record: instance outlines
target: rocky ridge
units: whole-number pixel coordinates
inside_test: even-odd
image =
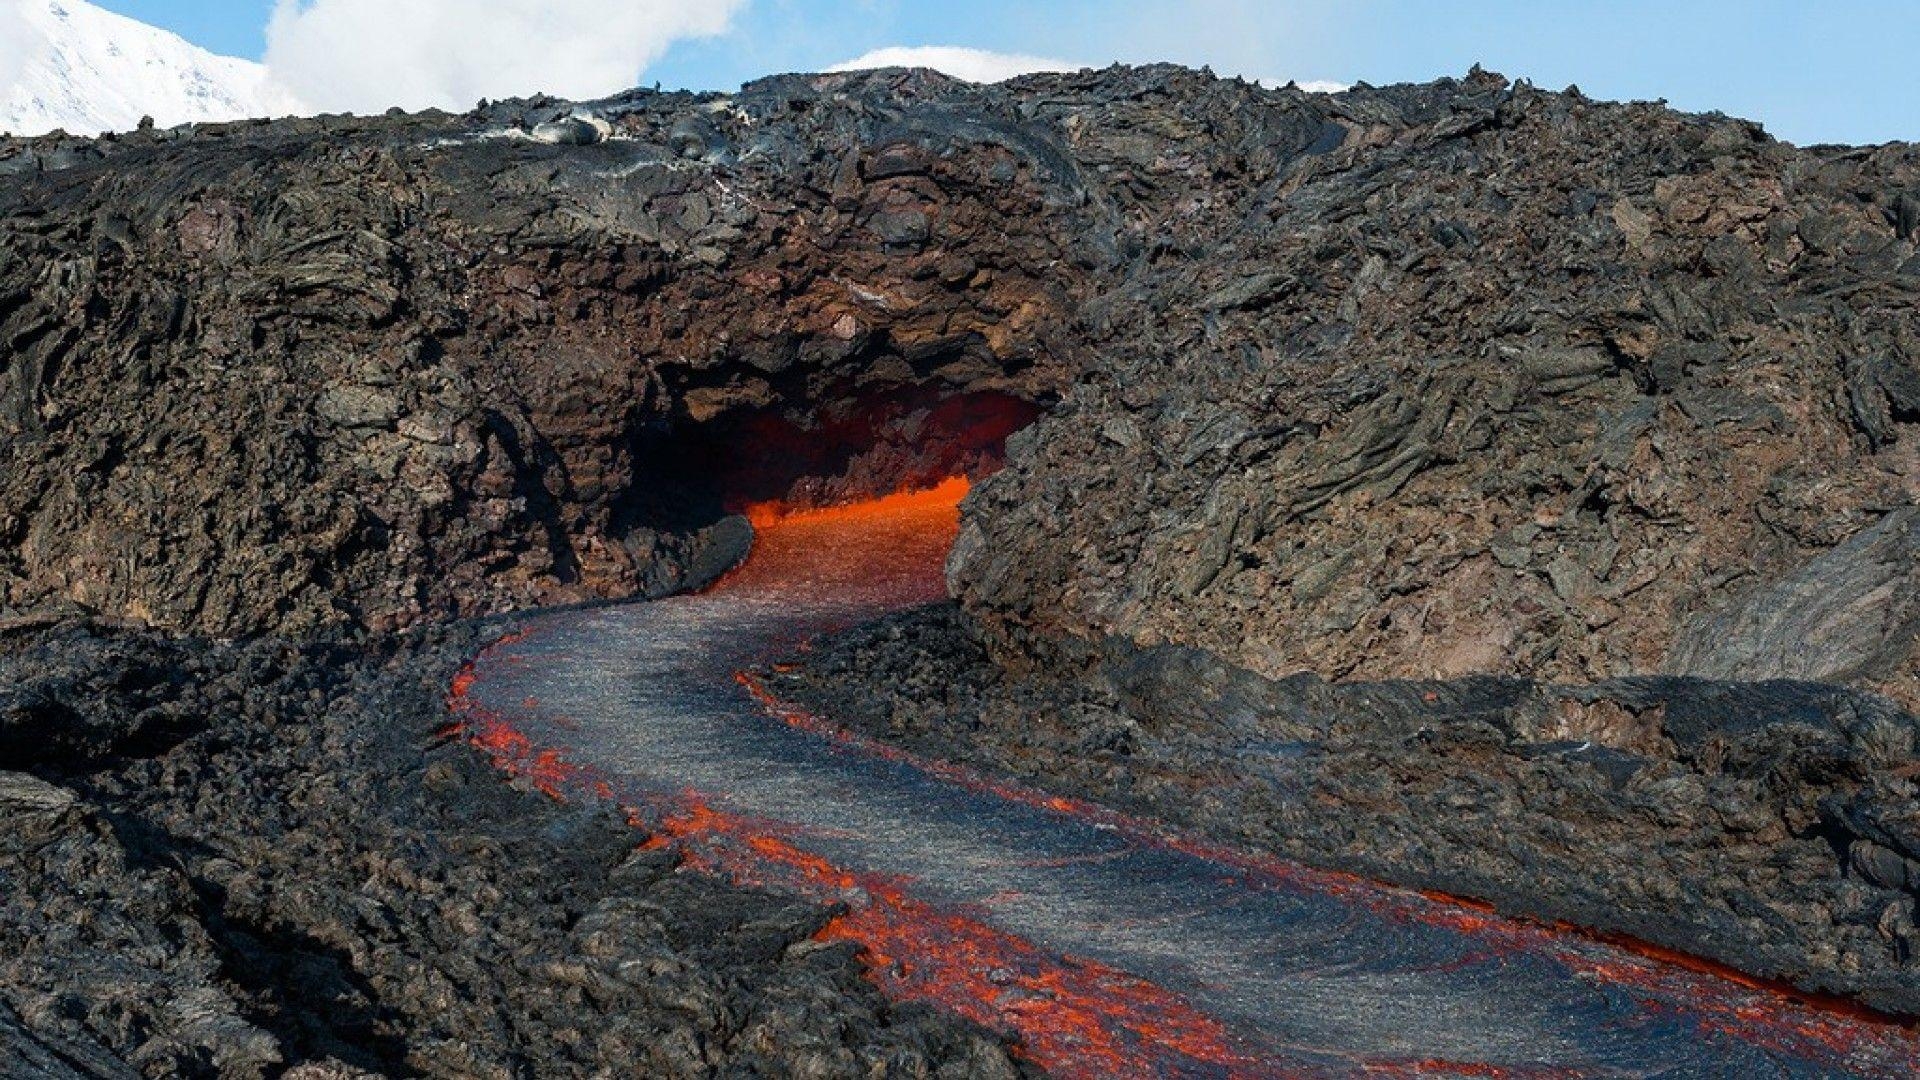
[[[1019,127],[1013,112],[936,75],[774,80],[738,97],[639,94],[595,106],[592,124],[563,102],[514,103],[466,117],[331,118],[142,133],[96,142],[45,140],[0,145],[0,333],[8,359],[0,374],[0,604],[19,610],[63,603],[164,628],[230,635],[345,625],[382,630],[458,615],[652,591],[681,582],[731,503],[793,496],[794,466],[744,443],[843,425],[887,485],[965,470],[982,449],[936,427],[957,394],[1014,402],[1039,399],[1064,369],[1068,265],[1057,223],[1081,197],[1071,168]],[[831,476],[862,476],[863,463],[836,461]]]
[[[375,627],[671,585],[728,499],[790,494],[750,445],[774,422],[805,435],[861,415],[856,439],[899,448],[924,440],[930,410],[965,393],[1063,405],[1036,427],[976,503],[952,573],[957,596],[1011,642],[1022,631],[1203,645],[1262,672],[1379,678],[1499,673],[1577,681],[1651,672],[1861,682],[1913,704],[1917,604],[1912,555],[1920,384],[1912,311],[1920,190],[1912,147],[1794,149],[1742,121],[1544,92],[1489,76],[1327,97],[1161,68],[1047,76],[980,88],[921,72],[781,78],[726,96],[638,94],[590,106],[517,102],[470,114],[237,125],[85,143],[13,142],[4,154],[4,405],[6,600],[16,610],[61,601],[170,628],[239,633],[343,624]],[[867,471],[897,480],[969,459],[964,449]],[[694,477],[731,468],[744,479],[722,493]]]

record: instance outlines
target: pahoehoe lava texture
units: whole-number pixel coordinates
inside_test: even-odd
[[[595,106],[616,132],[590,145],[544,143],[527,132],[573,107],[548,100],[500,105],[469,115],[307,120],[73,141],[0,142],[0,606],[66,604],[164,627],[225,635],[348,625],[384,630],[448,616],[650,592],[682,583],[713,545],[715,456],[686,454],[780,424],[815,433],[866,424],[865,443],[900,448],[891,460],[858,459],[801,494],[858,495],[962,471],[978,449],[935,429],[958,394],[1044,400],[1082,351],[1071,334],[1087,257],[1073,252],[1092,217],[1078,167],[1007,98],[971,91],[933,75],[774,79],[736,97],[636,94]],[[782,448],[725,445],[752,479],[754,461]]]
[[[1920,570],[1912,505],[1920,498],[1920,152],[1909,146],[1800,150],[1768,139],[1751,123],[1545,93],[1481,75],[1465,82],[1241,109],[1244,121],[1213,115],[1109,129],[1114,104],[1074,121],[1075,149],[1127,192],[1120,233],[1129,260],[1081,313],[1097,357],[1061,408],[1022,438],[1008,468],[976,495],[950,574],[957,596],[994,633],[1017,642],[1026,631],[1200,645],[1271,676],[1307,670],[1345,678],[1428,678],[1493,673],[1578,682],[1649,673],[1850,682],[1919,704]]]

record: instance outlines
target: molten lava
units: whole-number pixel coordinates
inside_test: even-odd
[[[652,846],[673,845],[690,868],[842,907],[818,938],[856,944],[877,985],[897,1000],[932,1003],[1014,1036],[1021,1052],[1053,1074],[1070,1077],[1380,1075],[1519,1076],[1636,1075],[1661,1068],[1676,1045],[1736,1072],[1786,1061],[1789,1072],[1914,1075],[1920,1052],[1912,1033],[1729,979],[1696,965],[1479,909],[1228,849],[1090,804],[1049,795],[889,747],[777,702],[754,678],[730,674],[809,634],[944,595],[939,567],[956,534],[965,479],[928,490],[838,507],[753,506],[754,555],[705,595],[598,616],[558,616],[484,654],[455,680],[451,704],[466,736],[508,770],[557,798],[619,799]],[[621,618],[638,624],[637,668],[580,659],[577,651],[624,629]],[[1154,899],[1167,882],[1195,890],[1193,918],[1257,932],[1216,944],[1179,922],[1185,902]],[[621,702],[598,729],[638,745],[591,744],[594,764],[569,758],[590,704]],[[1317,981],[1353,989],[1305,1010],[1352,1008],[1356,1017],[1287,1015],[1289,992]],[[1444,1020],[1418,1034],[1363,1019],[1386,1005]],[[1281,951],[1256,986],[1220,982],[1299,938],[1302,957]],[[1042,919],[1021,921],[1035,888],[1064,888]],[[1039,940],[1051,935],[1134,958],[1124,965]],[[1204,979],[1183,974],[1187,954],[1216,956]],[[1447,1003],[1448,980],[1497,983]],[[1571,1018],[1541,994],[1559,994],[1588,1012]],[[1051,828],[1079,839],[1053,844],[1039,831]],[[925,807],[926,822],[887,821]],[[1723,1057],[1751,1051],[1760,1066]],[[1454,1028],[1490,1025],[1484,1038]]]
[[[756,529],[765,530],[777,527],[814,533],[866,523],[902,529],[922,528],[935,537],[944,537],[949,544],[958,529],[958,506],[972,488],[969,478],[952,477],[934,486],[901,492],[883,497],[832,506],[792,505],[778,501],[751,503],[744,512]]]
[[[689,866],[720,874],[740,884],[783,889],[847,907],[817,934],[818,941],[856,943],[872,976],[893,998],[938,1004],[987,1027],[1012,1030],[1025,1053],[1061,1076],[1114,1077],[1127,1075],[1149,1061],[1158,1061],[1157,1075],[1197,1075],[1209,1066],[1246,1077],[1268,1073],[1219,1022],[1151,983],[1094,962],[1055,956],[964,911],[944,910],[913,898],[913,881],[847,871],[784,840],[779,826],[713,810],[694,793],[686,794],[679,809],[655,823],[649,847],[678,842]]]

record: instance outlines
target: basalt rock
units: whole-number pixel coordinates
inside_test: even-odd
[[[1019,412],[1060,384],[1083,347],[1068,335],[1081,286],[1085,183],[1051,138],[1021,118],[1021,102],[927,74],[774,79],[735,96],[636,93],[582,110],[544,100],[497,106],[466,116],[334,118],[137,133],[96,142],[0,141],[0,615],[62,604],[171,629],[231,635],[343,625],[383,630],[462,614],[657,591],[684,583],[727,513],[753,502],[855,496],[979,468],[999,447],[941,422],[984,403]],[[877,444],[916,448],[883,462],[809,461],[803,474],[779,450],[824,431],[865,451]],[[749,440],[775,426],[797,433],[773,449]]]
[[[669,1072],[1005,1069],[990,1039],[876,1003],[848,956],[807,947],[819,913],[665,872],[616,823],[487,786],[480,762],[429,742],[451,656],[377,632],[557,602],[653,594],[700,581],[740,555],[751,504],[846,499],[1008,461],[968,502],[939,649],[861,652],[839,683],[900,676],[848,710],[1008,768],[1311,859],[1632,932],[1911,1011],[1920,833],[1913,811],[1920,613],[1920,149],[1792,148],[1742,121],[1546,92],[1491,76],[1319,96],[1160,66],[967,85],[924,72],[778,77],[727,95],[634,93],[584,106],[536,98],[450,114],[282,121],[0,143],[0,764],[6,874],[36,886],[0,920],[0,1068],[88,1074],[391,1070],[510,1074],[532,1062]],[[128,626],[249,640],[187,644]]]
[[[1188,646],[1138,647],[1117,638],[1081,651],[1069,668],[1011,670],[993,663],[976,627],[952,606],[934,606],[849,633],[802,657],[797,673],[769,674],[771,687],[829,717],[934,758],[966,762],[1063,794],[1095,800],[1229,843],[1395,883],[1493,902],[1502,910],[1629,936],[1803,987],[1858,998],[1900,1015],[1920,1015],[1920,814],[1912,760],[1920,740],[1920,721],[1886,698],[1830,685],[1785,681],[1755,683],[1655,675],[1568,686],[1514,678],[1330,683],[1310,675],[1273,680]]]
[[[998,448],[948,439],[941,454],[789,465],[768,425],[831,442],[912,444],[958,399],[1062,404],[1018,443],[1010,467],[975,499],[953,567],[954,591],[1006,647],[1059,635],[1201,645],[1266,674],[1418,679],[1492,673],[1574,682],[1657,672],[1846,680],[1916,704],[1913,555],[1889,536],[1920,496],[1920,333],[1914,321],[1920,153],[1909,147],[1795,149],[1740,121],[1540,91],[1489,75],[1326,97],[1150,67],[969,86],[923,72],[777,78],[728,96],[636,93],[579,107],[537,98],[451,115],[295,121],[4,144],[0,201],[0,583],[15,610],[65,602],[170,628],[230,634],[345,624],[384,628],[452,615],[647,591],[677,583],[723,513],[755,500],[837,498],[982,465]],[[1798,654],[1786,643],[1813,621],[1832,638]]]
[[[471,625],[371,647],[265,639],[230,647],[74,622],[0,642],[0,681],[13,695],[0,718],[6,738],[63,716],[85,737],[8,747],[0,783],[0,1076],[57,1078],[474,1076],[1019,1075],[1000,1040],[948,1018],[885,1003],[850,950],[811,940],[832,912],[686,873],[608,807],[566,806],[504,783],[489,761],[446,733],[445,684],[489,630]]]
[[[1920,498],[1920,325],[1915,316],[1920,270],[1910,216],[1920,157],[1913,147],[1795,149],[1738,120],[1547,93],[1480,74],[1461,83],[1360,93],[1298,107],[1330,125],[1321,141],[1251,140],[1225,118],[1119,145],[1091,135],[1075,147],[1097,175],[1126,175],[1164,200],[1137,202],[1120,242],[1140,254],[1083,312],[1099,358],[1055,411],[1017,441],[1008,468],[976,493],[950,572],[954,591],[1003,646],[1043,651],[1047,636],[1198,645],[1273,677],[1304,671],[1339,679],[1449,678],[1488,673],[1577,683],[1653,673],[1848,682],[1918,705],[1913,507]],[[1102,132],[1121,105],[1073,117],[1079,131]]]

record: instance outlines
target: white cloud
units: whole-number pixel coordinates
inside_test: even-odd
[[[828,70],[834,72],[853,71],[895,67],[918,67],[931,68],[957,79],[978,83],[996,83],[1025,74],[1043,72],[1070,72],[1080,70],[1084,65],[1067,61],[1023,54],[1002,53],[969,48],[940,46],[906,47],[895,46],[874,50],[852,60],[831,66]]]
[[[747,0],[279,0],[268,28],[267,64],[276,81],[298,97],[324,109],[373,113],[390,107],[467,109],[480,99],[547,93],[578,99],[603,96],[627,88],[678,39],[722,33]]]

